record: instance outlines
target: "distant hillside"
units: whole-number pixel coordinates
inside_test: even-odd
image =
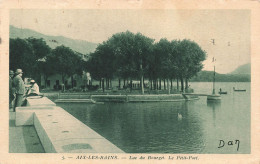
[[[251,80],[251,75],[249,74],[222,74],[216,73],[215,80],[217,82],[250,82]],[[211,82],[213,81],[213,77],[214,73],[213,71],[202,71],[198,73],[196,77],[195,75],[190,81],[203,82]]]
[[[236,69],[230,73],[228,74],[251,74],[251,64],[249,63],[241,66],[240,66]]]
[[[61,36],[51,36],[45,35],[29,29],[21,29],[10,25],[10,29],[9,36],[11,38],[20,38],[22,39],[30,37],[38,38],[42,38],[45,40],[46,44],[50,46],[51,48],[55,48],[58,46],[63,45],[69,47],[73,50],[79,52],[83,54],[88,54],[86,53],[94,52],[97,46],[97,44],[95,43],[89,42],[82,40],[76,40],[68,38]]]

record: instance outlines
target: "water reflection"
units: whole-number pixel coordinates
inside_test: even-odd
[[[221,107],[221,101],[207,101],[207,107],[212,110],[212,112],[213,118],[212,116],[213,120],[213,126],[216,127],[216,110],[219,110]]]
[[[223,90],[227,90],[229,94],[221,96],[223,100],[215,102],[206,100],[206,97],[201,97],[201,99],[196,101],[181,102],[141,103],[108,103],[101,105],[79,103],[71,104],[57,104],[66,110],[82,122],[87,125],[121,149],[128,153],[213,153],[218,154],[225,153],[250,153],[250,92],[242,93],[233,93],[228,89],[233,87],[233,83],[217,83]],[[242,144],[238,152],[234,149],[222,148],[224,149],[218,149],[219,140],[235,140],[240,139]],[[198,83],[194,88],[202,93],[207,93],[211,87],[211,83]],[[245,88],[250,91],[250,84],[242,86],[242,83],[240,88]],[[178,114],[182,116],[182,120],[178,116]]]
[[[189,102],[169,102],[165,103],[127,103],[123,104],[111,103],[107,103],[104,105],[89,105],[75,104],[68,106],[64,104],[57,104],[65,109],[70,113],[84,123],[89,126],[123,150],[128,153],[197,153],[201,151],[201,146],[203,139],[201,136],[201,123],[198,117],[193,117],[189,116]],[[177,118],[179,113],[182,117],[182,119]]]

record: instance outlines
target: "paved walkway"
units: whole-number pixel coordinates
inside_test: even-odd
[[[10,111],[9,114],[9,153],[43,153],[45,152],[42,146],[38,136],[34,127],[35,126],[15,126],[15,113]]]

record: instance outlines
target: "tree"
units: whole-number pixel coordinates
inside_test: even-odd
[[[43,75],[49,70],[49,66],[45,66],[42,68],[43,65],[46,65],[46,62],[45,64],[41,63],[45,61],[47,56],[50,54],[51,50],[51,49],[42,38],[38,39],[31,37],[30,37],[25,40],[31,45],[33,52],[33,56],[34,56],[36,61],[35,64],[36,64],[35,67],[33,74],[34,79],[38,79],[38,81],[42,81],[39,79],[41,78],[41,74],[43,74]],[[46,83],[46,81],[44,82]],[[46,84],[44,85],[46,86]]]
[[[56,73],[55,70],[55,63],[52,63],[50,60],[50,54],[46,56],[45,59],[46,60],[40,61],[38,62],[40,71],[42,73],[44,80],[44,85],[46,88],[47,84],[47,81],[48,77],[49,77],[54,74]]]
[[[42,59],[46,57],[46,55],[50,54],[51,49],[42,38],[38,39],[31,37],[30,37],[25,40],[32,46],[33,52],[36,58],[38,59]]]
[[[203,64],[202,63],[206,58],[206,52],[202,50],[200,46],[196,43],[194,41],[190,41],[190,40],[185,39],[181,41],[177,41],[175,44],[175,48],[172,50],[174,51],[173,54],[175,55],[177,72],[177,76],[181,81],[181,91],[184,91],[184,79],[186,84],[186,90],[188,86],[188,79],[189,79],[197,74],[203,68]]]
[[[73,77],[72,76],[77,73],[80,74],[80,73],[82,74],[83,69],[82,58],[81,60],[80,56],[76,55],[74,51],[73,51],[69,48],[62,45],[57,47],[53,50],[52,49],[52,53],[48,58],[48,64],[55,66],[54,69],[55,72],[61,74],[63,85],[65,82],[65,77],[72,77],[72,81],[73,79]]]
[[[87,69],[91,74],[93,78],[101,81],[102,79],[102,83],[104,83],[104,77],[106,80],[106,85],[107,89],[109,86],[109,82],[113,77],[116,71],[116,67],[114,55],[110,46],[107,41],[102,43],[103,44],[99,44],[95,51],[95,52],[90,54],[90,58],[87,63]],[[101,85],[104,86],[104,85],[104,84]],[[103,91],[104,89],[104,87],[103,87]]]
[[[144,93],[143,80],[143,78],[148,68],[148,58],[152,51],[152,48],[154,40],[145,36],[140,33],[135,34],[131,32],[127,31],[126,32],[118,33],[113,35],[108,41],[109,44],[112,48],[117,66],[116,65],[117,70],[117,74],[119,77],[132,79],[135,78],[140,78],[141,83],[141,87],[142,93]]]
[[[120,78],[125,78],[123,79],[131,78],[129,79],[138,78],[142,79],[147,68],[147,59],[149,55],[152,51],[152,44],[154,40],[144,36],[139,33],[135,34],[128,31],[124,32],[115,34],[110,38],[106,41],[99,45],[96,50],[91,56],[90,60],[88,62],[88,66],[90,71],[94,78],[104,78],[111,79],[116,76]],[[144,91],[142,86],[142,92]]]
[[[15,69],[19,68],[23,69],[24,74],[25,78],[26,76],[31,77],[38,81],[40,81],[40,74],[43,70],[40,63],[45,60],[46,54],[47,56],[50,52],[50,48],[43,39],[39,39],[31,38],[23,39],[18,38],[14,39],[10,39],[10,69],[16,70]]]
[[[33,51],[32,47],[26,40],[18,38],[14,39],[10,39],[9,50],[10,48],[10,54],[9,58],[10,68],[11,69],[15,70],[19,68],[23,69],[24,75],[25,76],[31,76],[33,73],[34,68],[35,69],[34,64],[36,61],[35,57],[33,55]]]
[[[155,80],[159,78],[160,78],[164,79],[164,83],[166,78],[167,79],[168,93],[170,93],[169,80],[170,79],[172,75],[172,71],[174,62],[172,61],[171,54],[172,44],[166,39],[164,38],[154,45],[153,53],[153,57],[150,59],[153,59],[151,63],[150,61],[150,67],[153,71],[149,73],[153,75],[151,77]]]
[[[117,33],[97,47],[96,51],[89,56],[91,56],[87,64],[88,69],[91,73],[94,79],[111,79],[115,77],[123,78],[124,80],[130,78],[130,84],[133,79],[140,78],[142,93],[144,93],[144,89],[143,85],[144,77],[147,77],[157,85],[157,79],[167,79],[167,83],[169,92],[170,94],[169,80],[177,78],[177,83],[179,78],[181,82],[181,90],[184,91],[184,81],[185,79],[186,89],[188,85],[188,80],[203,68],[202,61],[204,61],[206,57],[206,52],[201,49],[197,43],[186,39],[181,41],[174,40],[170,42],[164,38],[157,43],[153,44],[155,40],[145,36],[140,33],[135,34],[131,32],[127,31],[125,32]],[[119,81],[119,87],[120,85],[120,79]]]

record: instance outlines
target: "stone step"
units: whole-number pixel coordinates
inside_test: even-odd
[[[55,100],[55,103],[59,103],[72,102],[77,102],[92,103],[96,103],[94,100],[90,99],[59,99]]]

